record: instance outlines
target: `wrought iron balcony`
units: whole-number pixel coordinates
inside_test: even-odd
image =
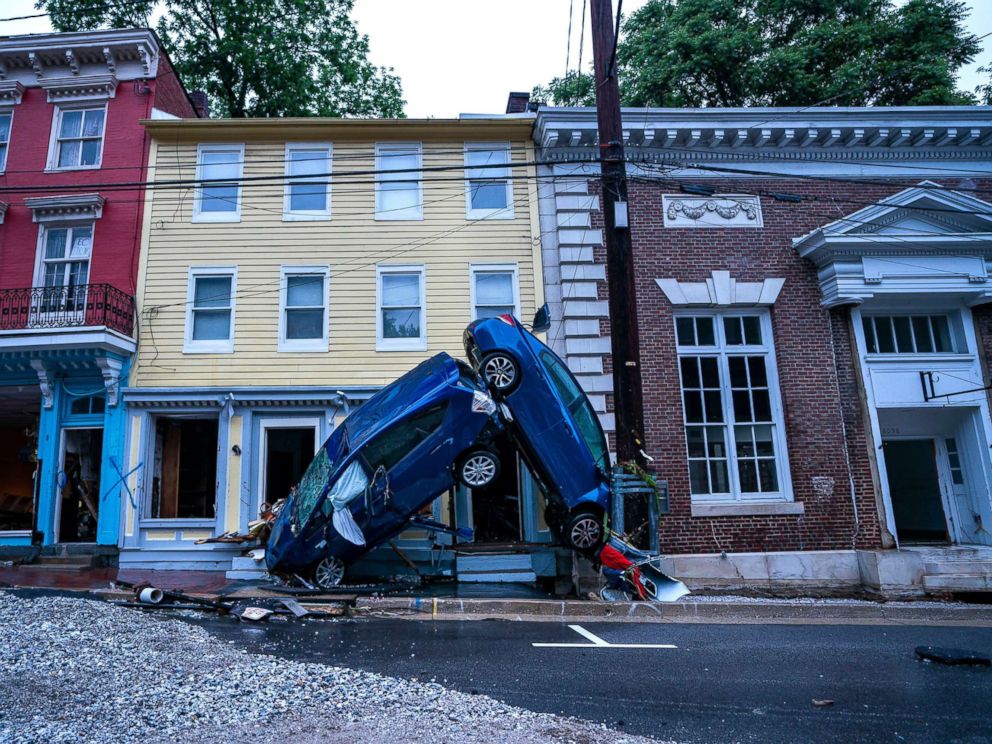
[[[0,290],[0,330],[54,329],[76,327],[103,326],[131,337],[134,325],[135,302],[133,297],[108,284],[88,284],[71,286],[35,287]]]

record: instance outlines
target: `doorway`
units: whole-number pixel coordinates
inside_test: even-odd
[[[259,478],[260,502],[271,504],[287,496],[292,488],[296,485],[311,462],[319,446],[319,419],[282,419],[262,422],[260,432],[261,453]]]
[[[59,500],[57,523],[58,529],[56,541],[66,543],[85,543],[96,542],[100,500],[100,476],[103,446],[103,427],[88,428],[67,428],[63,430],[60,468],[57,477]]]
[[[523,540],[523,529],[518,455],[507,440],[503,441],[498,439],[496,443],[497,452],[503,453],[500,458],[500,470],[495,480],[486,487],[471,489],[472,522],[475,529],[474,541],[478,543],[493,544],[517,543]]]
[[[883,442],[885,464],[897,535],[900,543],[949,543],[949,537],[938,471],[936,443],[934,439],[890,439]]]
[[[40,409],[40,398],[36,387],[9,386],[0,388],[0,534],[5,533],[9,536],[29,536],[35,527],[39,464],[37,458]]]

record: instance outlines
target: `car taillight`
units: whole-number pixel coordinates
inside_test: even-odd
[[[515,324],[515,320],[511,314],[502,314],[497,316],[500,320],[509,325],[514,326]]]

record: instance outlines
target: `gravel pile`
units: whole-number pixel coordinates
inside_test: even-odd
[[[481,695],[467,695],[444,687],[320,664],[291,662],[251,654],[212,638],[204,629],[158,615],[154,616],[92,600],[49,596],[22,598],[0,591],[0,742],[190,742],[450,742],[498,742],[502,744],[549,742],[627,742],[631,744],[649,741],[610,730],[602,725],[523,710]]]

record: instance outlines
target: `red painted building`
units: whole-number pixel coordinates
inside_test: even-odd
[[[653,469],[668,485],[671,510],[660,518],[659,538],[670,572],[693,583],[718,586],[812,585],[831,589],[859,586],[896,593],[992,589],[992,423],[988,391],[992,345],[989,320],[992,301],[992,109],[984,107],[886,109],[624,110],[630,218],[634,257],[645,419],[644,442]],[[547,295],[557,322],[549,336],[589,393],[608,430],[614,426],[610,346],[609,320],[600,185],[596,168],[574,162],[596,154],[596,120],[591,109],[539,110],[534,136],[548,165],[540,195]]]
[[[143,218],[143,192],[135,185],[145,180],[150,143],[141,119],[199,115],[154,33],[146,29],[0,37],[0,363],[0,432],[14,453],[0,477],[0,544],[117,544],[120,516],[116,493],[104,487],[119,480],[123,421],[117,405],[120,384],[125,384],[128,362],[136,344],[134,296]]]

